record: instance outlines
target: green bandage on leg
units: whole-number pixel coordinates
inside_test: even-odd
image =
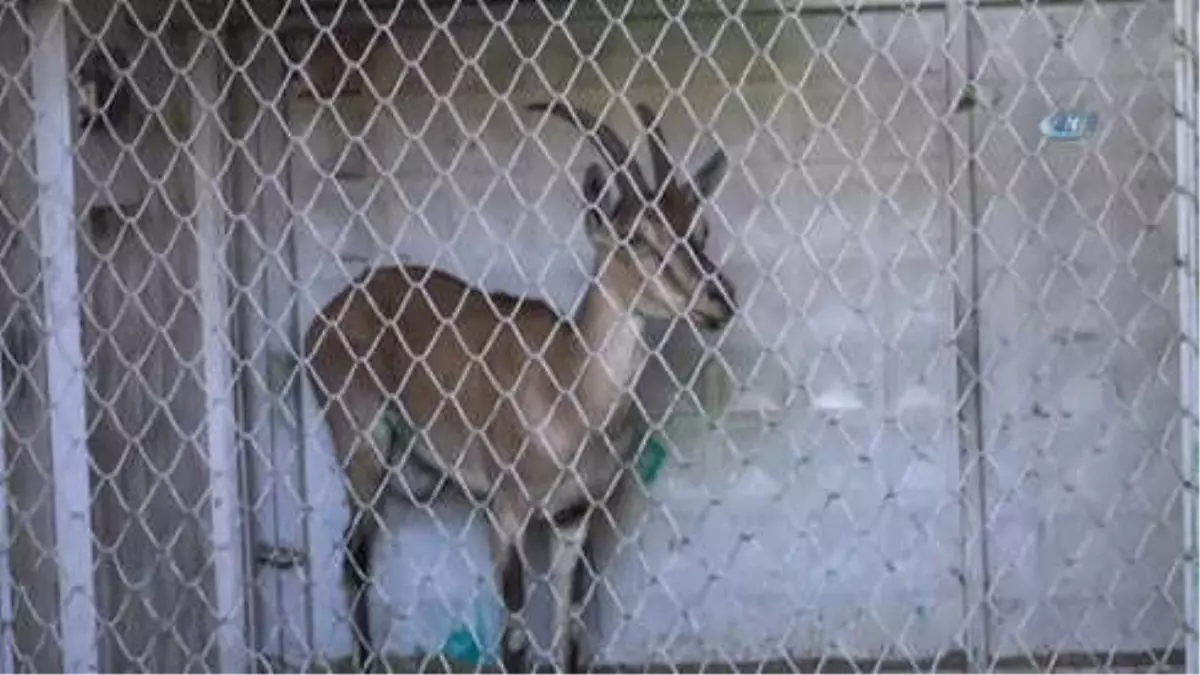
[[[666,464],[667,454],[665,448],[659,443],[655,437],[651,436],[647,442],[646,447],[639,458],[639,474],[643,483],[648,486],[652,485],[656,480],[662,468]]]
[[[385,451],[389,461],[394,463],[403,452],[408,448],[413,436],[412,430],[398,411],[389,408],[379,419],[374,432],[376,440]]]

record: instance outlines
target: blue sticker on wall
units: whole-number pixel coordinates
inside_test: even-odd
[[[1041,133],[1047,138],[1053,140],[1077,140],[1088,137],[1095,133],[1098,126],[1098,114],[1094,112],[1068,111],[1061,111],[1050,115],[1043,119],[1039,126]]]

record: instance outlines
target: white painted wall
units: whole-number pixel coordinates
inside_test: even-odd
[[[589,259],[579,229],[575,182],[594,152],[558,120],[526,139],[536,117],[517,108],[556,92],[594,110],[610,99],[609,81],[631,102],[670,99],[667,135],[674,153],[695,168],[720,139],[734,167],[713,208],[714,239],[745,306],[719,351],[741,388],[719,432],[684,407],[669,420],[672,456],[659,483],[620,512],[637,531],[615,551],[596,621],[596,659],[606,662],[745,660],[814,655],[926,657],[963,645],[962,545],[979,546],[978,533],[961,521],[955,356],[953,227],[968,228],[955,167],[965,166],[961,118],[949,115],[966,62],[961,30],[949,35],[942,14],[863,14],[853,23],[831,16],[757,16],[742,23],[687,19],[687,31],[714,49],[707,63],[677,24],[658,40],[660,24],[642,21],[617,27],[601,45],[604,23],[455,28],[453,33],[400,30],[367,61],[367,77],[386,105],[361,86],[330,107],[292,92],[289,122],[296,149],[290,175],[297,233],[300,326],[369,260],[437,264],[494,290],[535,293],[563,309],[579,294]],[[1138,649],[1173,644],[1180,624],[1169,568],[1179,562],[1177,395],[1169,347],[1178,330],[1169,273],[1174,256],[1169,84],[1170,16],[1165,5],[981,11],[991,36],[975,54],[984,87],[975,115],[981,253],[984,414],[993,644],[1002,654],[1033,649]],[[491,584],[483,532],[452,503],[434,513],[399,516],[378,569],[393,615],[377,602],[376,628],[399,651],[436,650]],[[349,651],[334,551],[346,519],[325,430],[308,397],[305,412],[314,650],[329,657]],[[1101,135],[1078,144],[1044,145],[1036,126],[1044,115],[1071,104],[1101,112]],[[1040,317],[1022,322],[1005,315],[1039,305]],[[626,136],[634,128],[622,110],[609,118]],[[686,362],[678,336],[670,351]],[[1047,25],[1063,33],[1059,50]]]

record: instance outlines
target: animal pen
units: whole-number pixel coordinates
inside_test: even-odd
[[[536,0],[8,0],[0,6],[0,209],[4,504],[0,504],[0,666],[6,671],[320,671],[347,667],[355,647],[343,577],[349,498],[303,337],[323,306],[374,266],[421,264],[572,316],[593,272],[591,171],[611,169],[587,128],[531,105],[569,104],[610,124],[648,174],[654,149],[636,106],[647,103],[681,181],[721,149],[729,168],[702,204],[708,259],[728,279],[733,319],[721,330],[701,330],[689,312],[645,320],[647,361],[635,375],[622,481],[596,501],[576,618],[585,668],[634,670],[1162,670],[1196,668],[1197,239],[1196,4],[1189,0]],[[449,485],[432,501],[379,500],[388,524],[374,553],[369,627],[391,668],[498,668],[508,617],[492,571],[486,501]],[[555,529],[535,520],[522,556],[528,588],[522,611],[531,666],[555,662],[557,589],[549,582]],[[394,450],[422,434],[391,416],[368,432]]]

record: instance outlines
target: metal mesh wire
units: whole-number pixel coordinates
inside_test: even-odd
[[[555,627],[554,540],[568,530],[522,513],[525,595],[519,621],[532,666],[556,664],[571,633],[589,670],[1172,670],[1195,664],[1196,52],[1194,8],[1151,0],[1044,3],[705,1],[444,2],[171,0],[24,1],[0,5],[0,320],[5,478],[0,596],[5,671],[326,671],[353,667],[354,633],[342,578],[355,467],[334,451],[328,408],[372,417],[362,448],[393,464],[446,462],[425,479],[413,504],[374,484],[364,488],[384,525],[371,572],[369,628],[387,669],[500,669],[509,625],[487,532],[504,503],[537,501],[556,476],[597,483],[583,573],[568,603],[582,630]],[[641,102],[660,120],[673,170],[686,181],[719,149],[729,170],[699,211],[710,236],[694,249],[727,277],[737,312],[724,330],[704,330],[697,312],[658,311],[637,338],[645,364],[589,341],[588,325],[561,324],[611,376],[628,375],[629,409],[572,437],[572,409],[602,398],[579,365],[478,316],[584,317],[599,260],[588,238],[585,168],[604,157],[578,128],[528,105],[568,101],[612,126],[651,177],[651,137],[636,115]],[[406,295],[394,284],[365,305],[388,322],[398,303],[442,303],[443,320],[400,323],[398,333],[338,313],[325,339],[367,346],[357,390],[317,392],[304,333],[339,291],[363,287],[368,268],[427,265],[499,295],[472,305],[430,280]],[[390,370],[412,359],[450,373],[449,358],[387,352],[421,331],[507,366],[400,395]],[[481,466],[506,458],[499,427],[530,447],[507,480],[489,483]],[[410,406],[472,420],[459,437],[421,426]],[[657,254],[650,275],[676,284],[698,265]],[[535,430],[528,404],[559,400],[553,423]],[[589,441],[580,458],[553,463],[541,451]],[[394,405],[376,412],[355,395],[374,386]],[[653,212],[670,221],[684,208],[663,198]],[[665,234],[652,228],[629,241],[634,248]],[[541,370],[556,374],[529,397]]]

